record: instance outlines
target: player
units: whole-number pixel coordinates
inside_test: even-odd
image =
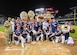
[[[43,40],[46,40],[47,38],[47,31],[45,27],[43,30]]]
[[[21,41],[21,45],[23,49],[24,47],[24,38],[22,36],[22,31],[20,26],[17,26],[17,28],[14,32],[14,40],[16,45],[20,44],[19,43],[19,41]]]
[[[69,37],[67,41],[67,43],[69,46],[73,46],[74,45],[74,41],[72,37]]]
[[[32,37],[32,41],[36,41],[36,36],[35,38],[36,34],[36,30],[34,29],[34,25],[33,23],[30,27],[30,36]]]
[[[46,35],[47,35],[49,41],[52,41],[52,37],[53,38],[55,37],[51,34],[54,34],[52,32],[52,28],[49,24],[48,30]]]
[[[50,25],[48,23],[45,19],[42,25],[42,29],[44,30],[45,28],[47,32],[47,27]]]
[[[28,28],[25,26],[23,26],[23,30],[22,35],[25,41],[26,41],[26,38],[28,43],[29,43],[33,40],[30,40],[33,38],[30,37]]]
[[[43,33],[40,27],[38,29],[36,40],[39,41],[41,37],[41,42],[43,39]]]
[[[14,40],[13,41],[14,37],[13,39],[13,33],[15,29],[14,25],[15,27],[15,21],[13,17],[12,20],[10,22],[12,26],[12,35],[11,33],[12,36],[11,41],[13,44]]]
[[[62,30],[63,35],[62,38],[62,43],[65,43],[66,43],[69,37],[70,27],[68,24],[68,23],[67,21],[64,25],[63,24],[61,28]],[[63,41],[64,41],[65,42],[63,42]]]
[[[54,18],[51,23],[52,31],[53,33],[57,32],[58,23]]]
[[[58,28],[56,33],[55,34],[55,41],[57,44],[60,40],[60,37],[62,33],[62,31]]]
[[[74,44],[73,38],[71,37],[69,37],[67,41],[67,43],[69,46],[73,46]]]

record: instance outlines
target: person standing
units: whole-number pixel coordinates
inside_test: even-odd
[[[10,35],[12,34],[12,26],[10,22],[10,18],[11,19],[9,16],[8,21],[7,19],[4,23],[5,30],[5,34],[7,41],[8,46],[10,43],[11,45],[11,39]]]
[[[10,22],[12,26],[12,32],[14,32],[14,28],[15,24],[14,18],[12,18],[12,20]]]
[[[54,18],[51,23],[52,31],[53,33],[57,32],[57,28],[59,24],[58,23]]]
[[[13,36],[14,30],[15,30],[14,25],[15,27],[15,21],[13,17],[12,20],[10,22],[12,26],[12,30],[11,39],[12,44],[14,42],[13,38],[14,40]]]

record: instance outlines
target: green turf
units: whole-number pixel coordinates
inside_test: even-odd
[[[74,26],[75,32],[76,33],[70,33],[70,36],[76,38],[77,38],[77,26]]]
[[[4,32],[5,30],[4,26],[0,26],[0,31]]]
[[[74,26],[75,32],[76,33],[70,33],[70,36],[74,38],[77,38],[77,26]],[[2,26],[0,26],[0,31],[4,32],[5,28]]]

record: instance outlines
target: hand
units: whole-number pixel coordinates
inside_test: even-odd
[[[25,32],[21,33],[24,34],[25,34]]]
[[[20,37],[22,36],[18,36],[18,39],[22,38]]]

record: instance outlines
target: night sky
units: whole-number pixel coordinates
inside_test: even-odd
[[[36,8],[43,8],[41,7],[45,8],[48,7],[52,7],[59,10],[58,16],[59,15],[63,15],[70,12],[71,10],[68,8],[75,6],[77,6],[77,0],[0,0],[0,14],[2,14],[6,16],[19,16],[20,12],[23,11],[23,10],[28,12],[30,9],[34,10]]]

